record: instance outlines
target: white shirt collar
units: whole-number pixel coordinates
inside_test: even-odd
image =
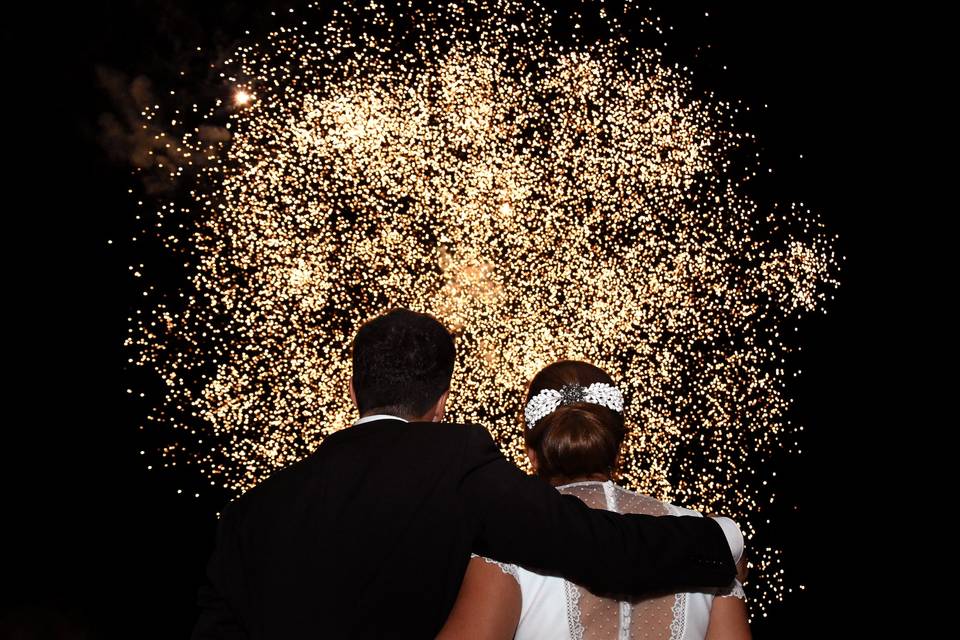
[[[360,418],[353,422],[353,426],[377,420],[384,419],[390,419],[399,420],[406,423],[410,421],[400,417],[388,414],[376,414]]]

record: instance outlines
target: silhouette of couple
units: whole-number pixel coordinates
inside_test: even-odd
[[[587,362],[561,361],[542,369],[528,386],[524,408],[524,437],[535,476],[528,476],[507,460],[483,426],[443,422],[455,360],[455,340],[440,322],[431,316],[397,308],[362,325],[353,341],[350,393],[360,416],[352,425],[329,436],[310,456],[273,475],[229,504],[222,513],[200,600],[201,613],[193,639],[406,638],[528,638],[610,640],[629,638],[750,638],[740,579],[745,575],[743,536],[730,518],[710,517],[617,487],[612,481],[625,431],[622,395],[608,374]]]

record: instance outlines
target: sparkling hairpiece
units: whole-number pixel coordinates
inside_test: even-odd
[[[615,386],[598,382],[585,387],[577,384],[565,385],[558,390],[554,389],[544,389],[528,400],[524,411],[527,427],[531,430],[539,420],[556,410],[559,406],[579,402],[583,402],[601,405],[618,412],[622,412],[624,403],[622,394]]]

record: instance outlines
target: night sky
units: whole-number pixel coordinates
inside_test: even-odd
[[[225,493],[205,491],[198,500],[189,489],[203,485],[198,471],[147,472],[138,452],[155,444],[137,429],[147,410],[125,393],[133,379],[122,344],[139,289],[126,267],[139,258],[136,247],[119,241],[137,229],[128,190],[135,182],[129,166],[103,133],[104,114],[118,114],[123,107],[101,82],[103,69],[128,78],[147,75],[158,92],[174,78],[195,47],[227,50],[244,32],[266,29],[268,9],[290,5],[140,1],[79,3],[66,7],[20,6],[3,23],[5,133],[7,137],[4,216],[7,232],[5,256],[8,372],[4,492],[5,552],[0,638],[186,638],[196,614],[194,600]],[[901,346],[889,340],[913,293],[891,275],[906,256],[907,234],[890,226],[900,205],[891,191],[896,169],[885,158],[899,141],[881,115],[895,110],[886,79],[898,67],[891,43],[882,37],[890,18],[816,1],[729,7],[724,3],[656,3],[653,11],[672,26],[665,57],[694,65],[696,83],[757,110],[744,124],[757,135],[766,165],[775,169],[767,188],[810,205],[839,237],[838,254],[846,256],[839,290],[827,313],[800,320],[801,352],[792,358],[804,374],[792,381],[793,419],[805,425],[801,456],[780,459],[784,504],[779,526],[789,586],[806,585],[753,627],[756,638],[843,636],[845,630],[886,627],[885,615],[830,622],[851,585],[872,585],[895,578],[897,571],[866,553],[884,537],[870,528],[881,505],[873,469],[881,462],[889,470],[900,462],[878,448],[877,425],[887,434],[895,418],[879,400],[895,395],[888,371]],[[229,88],[211,79],[207,95],[227,94]]]

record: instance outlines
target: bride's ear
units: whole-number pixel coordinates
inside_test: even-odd
[[[527,447],[526,452],[531,465],[532,471],[535,475],[537,473],[538,463],[536,453],[531,447]]]

